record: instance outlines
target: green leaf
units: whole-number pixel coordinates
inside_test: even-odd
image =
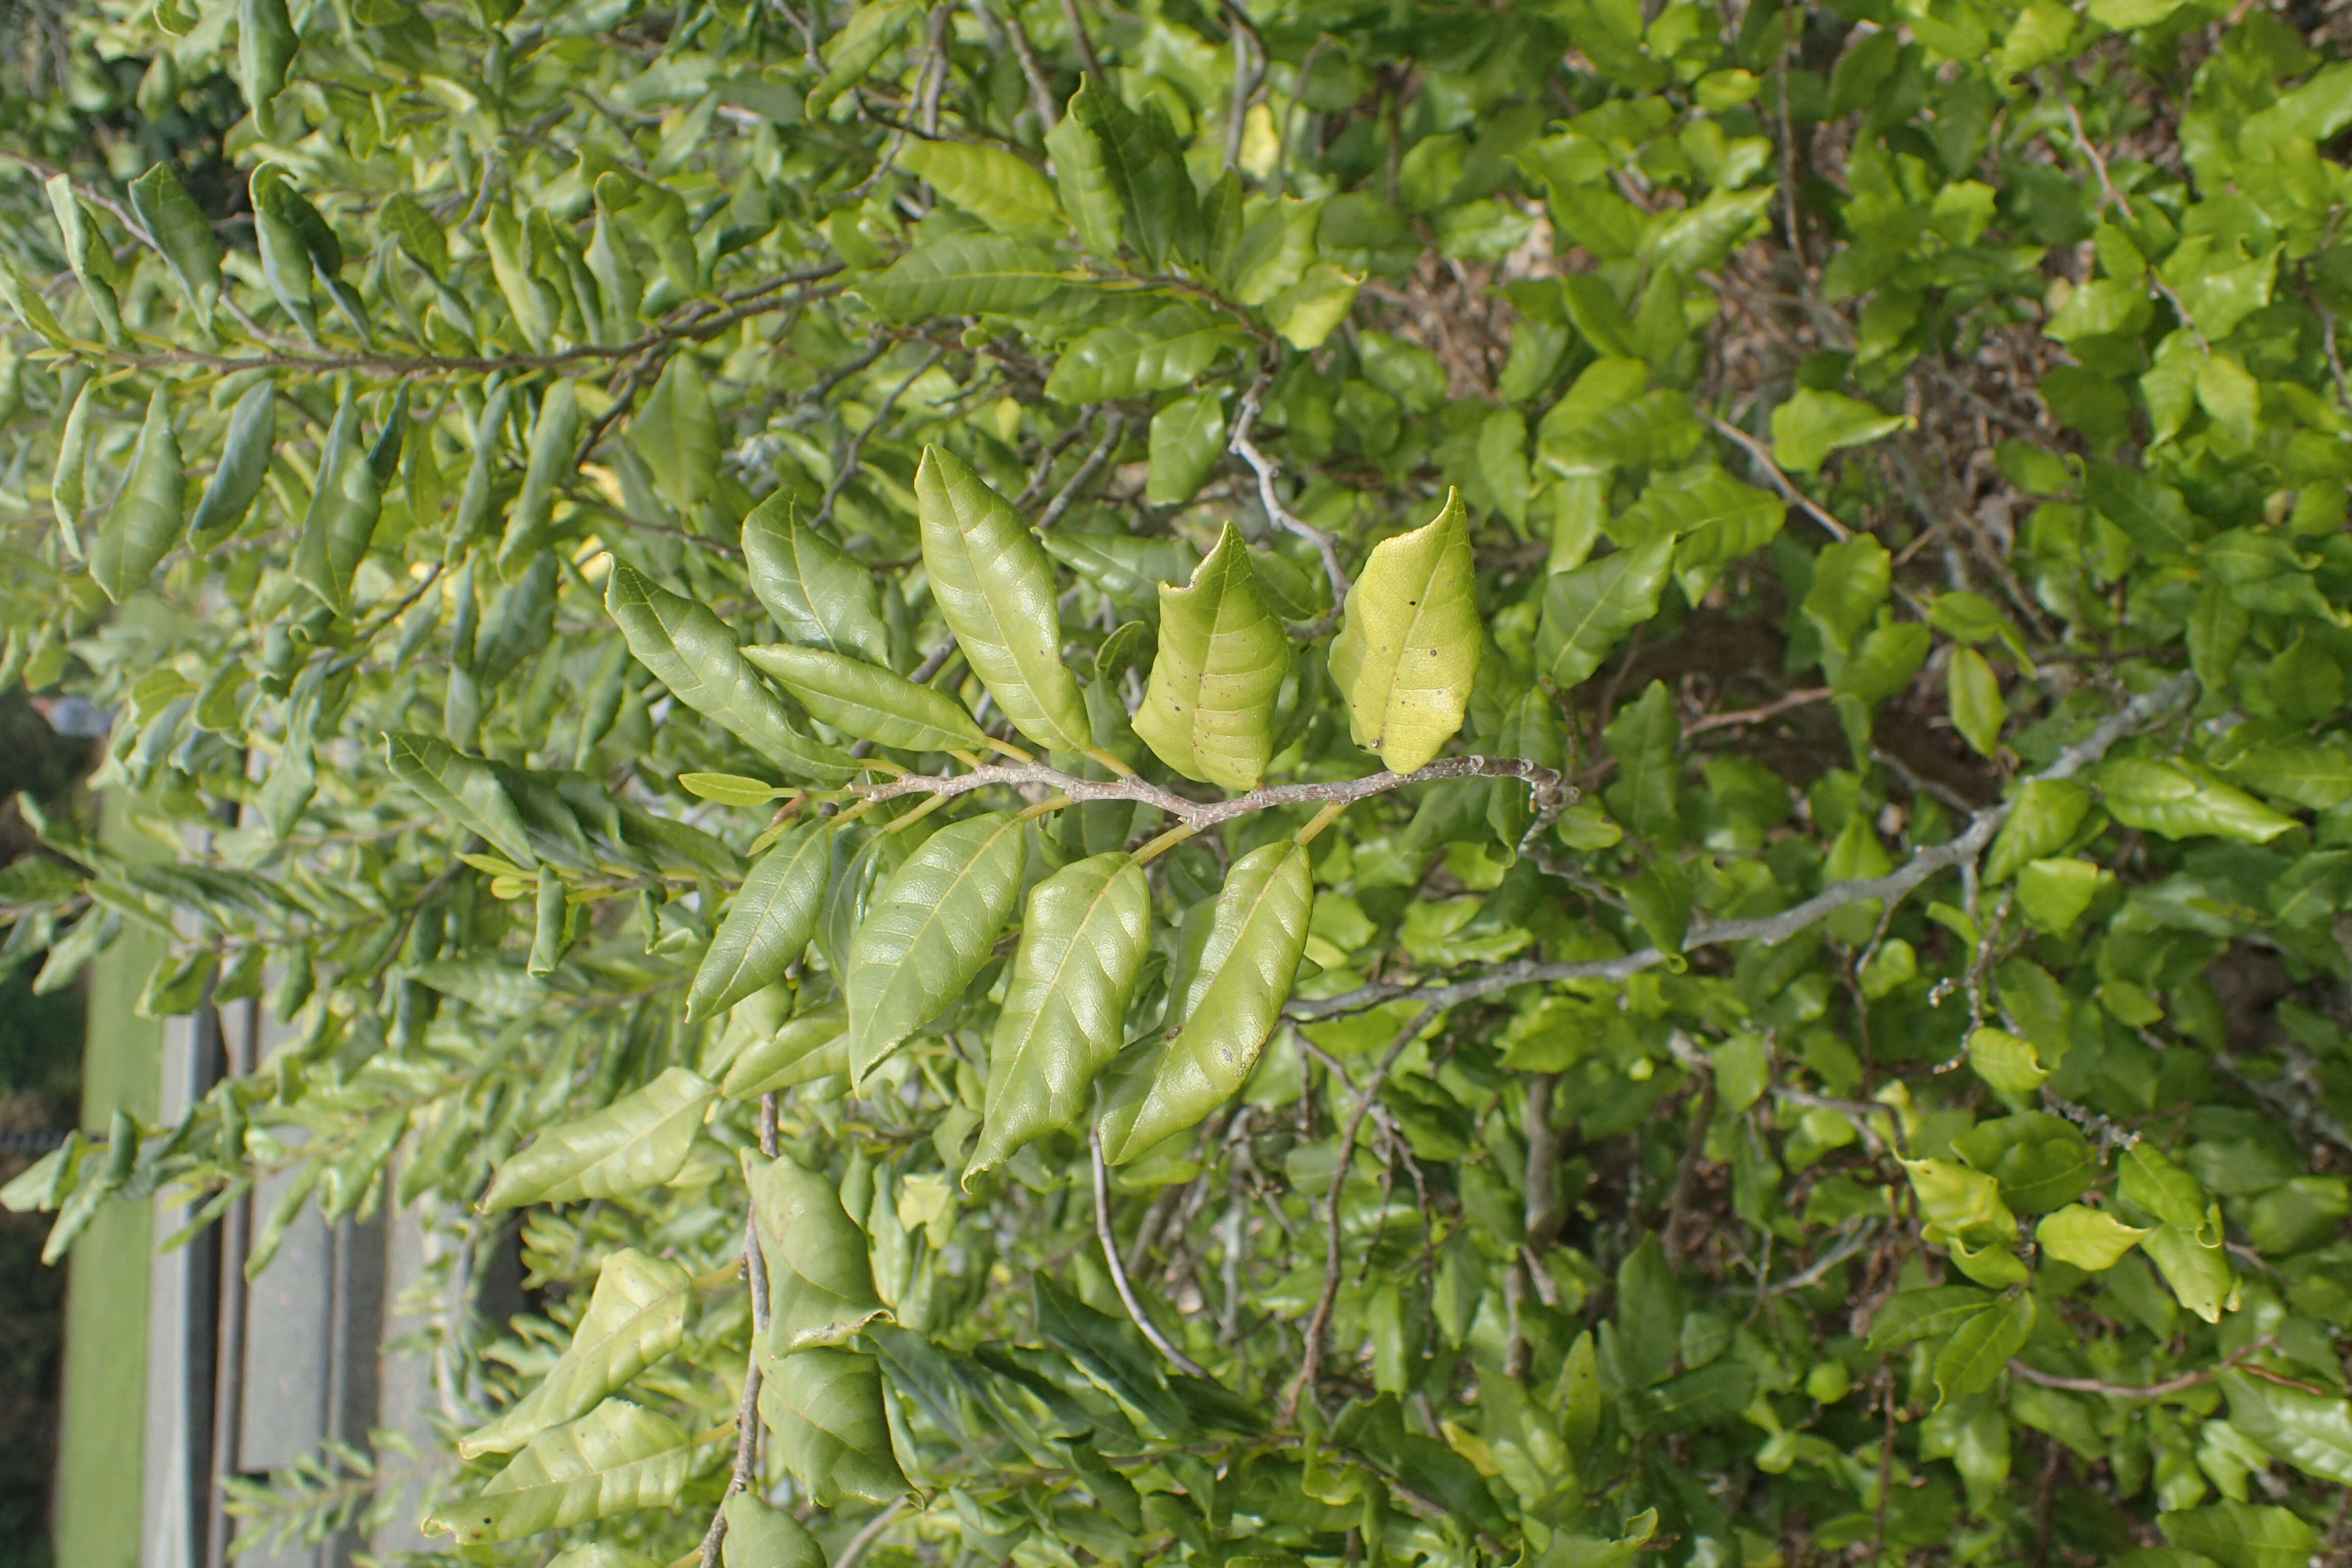
[[[734,733],[785,775],[820,785],[838,785],[857,770],[854,759],[794,730],[781,700],[761,682],[741,653],[735,636],[704,605],[667,591],[625,564],[612,566],[605,592],[605,608],[624,633],[633,655],[683,703]]]
[[[1110,259],[1118,256],[1127,225],[1127,209],[1119,182],[1114,176],[1102,139],[1081,118],[1067,115],[1045,135],[1045,146],[1053,161],[1060,205],[1069,217],[1082,250],[1097,258]],[[1244,303],[1264,303],[1263,299],[1244,299]]]
[[[1230,521],[1185,588],[1160,585],[1157,650],[1144,702],[1132,720],[1135,731],[1166,764],[1187,777],[1243,792],[1258,787],[1274,751],[1275,700],[1291,668],[1290,642],[1265,601],[1247,548]]]
[[[1900,1290],[1886,1300],[1873,1318],[1866,1346],[1874,1352],[1894,1350],[1918,1340],[1944,1335],[1992,1305],[1996,1299],[1985,1289],[1965,1284]]]
[[[787,1472],[821,1506],[833,1509],[847,1500],[887,1503],[909,1489],[894,1453],[878,1369],[871,1356],[842,1349],[814,1348],[780,1357],[763,1356],[759,1413]]]
[[[2016,1095],[2031,1094],[2050,1076],[2029,1041],[1999,1028],[1982,1027],[1972,1032],[1966,1046],[1969,1062],[1977,1075],[2002,1094]]]
[[[1445,505],[1429,524],[1377,544],[1348,594],[1342,626],[1329,650],[1331,677],[1348,704],[1355,742],[1378,753],[1391,772],[1410,773],[1432,760],[1462,725],[1484,640],[1474,595],[1474,567],[1466,516],[1458,493],[1450,490]]]
[[[745,518],[741,539],[752,590],[788,641],[829,649],[884,667],[890,663],[888,632],[877,605],[874,576],[822,535],[795,521],[793,497],[781,489]]]
[[[575,381],[568,378],[556,381],[543,395],[528,444],[524,480],[509,515],[497,557],[499,573],[510,581],[549,547],[553,503],[562,486],[577,469],[580,418]]]
[[[1948,707],[1953,726],[1980,755],[1995,756],[2007,711],[1997,678],[1988,661],[1971,647],[1954,648],[1947,671]]]
[[[1802,613],[1819,627],[1825,641],[1841,654],[1850,650],[1874,622],[1879,606],[1885,603],[1891,584],[1891,556],[1877,540],[1865,534],[1824,548],[1815,559],[1812,582],[1801,603]]]
[[[1626,632],[1654,616],[1675,546],[1672,536],[1663,536],[1636,549],[1618,552],[1551,576],[1546,588],[1536,650],[1537,666],[1560,689],[1573,688],[1591,677]]]
[[[2168,1542],[2209,1557],[2229,1568],[2304,1568],[2319,1548],[2319,1539],[2312,1527],[2294,1512],[2284,1508],[2225,1500],[2200,1508],[2159,1513],[2157,1522]]]
[[[1611,722],[1603,733],[1610,753],[1619,763],[1619,777],[1608,789],[1605,796],[1612,815],[1658,848],[1672,848],[1682,837],[1678,806],[1681,769],[1682,731],[1673,698],[1663,681],[1654,681]]]
[[[2230,1402],[2230,1423],[2274,1455],[2320,1479],[2352,1486],[2352,1406],[2343,1398],[2290,1387],[2237,1369],[2221,1372],[2218,1382]]]
[[[636,1193],[667,1183],[683,1168],[691,1144],[719,1089],[685,1068],[672,1067],[644,1088],[588,1116],[542,1130],[529,1147],[504,1162],[481,1203],[486,1213],[537,1203],[572,1202]]]
[[[1280,1016],[1305,946],[1315,894],[1307,851],[1286,841],[1262,846],[1235,860],[1206,918],[1186,932],[1187,956],[1171,984],[1169,1034],[1139,1047],[1115,1068],[1099,1121],[1108,1160],[1123,1165],[1171,1135],[1194,1125],[1241,1089]]]
[[[2218,1323],[2224,1311],[2234,1310],[2240,1303],[2239,1281],[2221,1240],[2203,1240],[2202,1227],[2195,1229],[2162,1224],[2141,1241],[2141,1247],[2154,1263],[2180,1304],[2210,1324]]]
[[[719,459],[719,429],[712,408],[708,384],[692,353],[674,355],[630,425],[631,446],[644,458],[660,493],[681,516],[708,500],[716,480]]]
[[[1176,252],[1189,248],[1197,219],[1195,188],[1177,149],[1165,135],[1165,124],[1128,108],[1117,93],[1088,75],[1067,104],[1067,118],[1088,130],[1101,158],[1100,167],[1126,217],[1128,237],[1154,267],[1161,266]]]
[[[303,521],[293,565],[293,576],[339,616],[348,611],[352,580],[367,549],[382,511],[381,490],[359,438],[359,417],[355,399],[346,391],[325,442],[320,463],[319,480]]]
[[[770,785],[757,779],[737,774],[696,772],[679,774],[679,785],[697,797],[726,805],[740,806],[758,806],[793,794],[793,790]]]
[[[569,1345],[534,1387],[488,1424],[457,1441],[459,1457],[470,1459],[490,1453],[512,1453],[547,1429],[581,1417],[682,1345],[693,1290],[688,1272],[676,1263],[625,1247],[605,1257],[585,1312],[580,1317]]]
[[[1061,655],[1061,632],[1051,560],[1009,504],[958,458],[937,447],[926,447],[916,478],[923,555],[935,601],[973,671],[1020,731],[1042,747],[1076,753],[1092,749],[1092,732],[1082,696]]]
[[[148,585],[159,563],[179,539],[183,525],[182,504],[184,479],[181,454],[164,391],[159,387],[152,395],[123,484],[107,515],[89,556],[90,575],[110,600],[118,603]]]
[[[730,1496],[720,1509],[728,1522],[727,1533],[721,1544],[723,1568],[828,1568],[822,1544],[791,1514],[766,1503],[751,1491],[738,1491]]]
[[[231,533],[245,519],[264,484],[272,457],[276,432],[276,397],[273,384],[263,381],[244,393],[234,406],[216,467],[188,521],[188,536],[193,546],[202,551]]]
[[[730,904],[696,972],[687,998],[686,1016],[689,1021],[715,1016],[778,979],[808,946],[822,908],[832,856],[832,835],[822,824],[807,823],[791,829],[752,866]]]
[[[2071,843],[2093,804],[2093,794],[2086,785],[2072,780],[2029,780],[2020,788],[1987,856],[1983,872],[1984,882],[1996,885],[2015,874],[2025,863],[2049,856]]]
[[[2036,1300],[2031,1291],[2021,1291],[2003,1301],[1987,1307],[1958,1323],[1935,1360],[1933,1373],[1938,1394],[1937,1405],[1980,1393],[1991,1386],[2027,1340],[2036,1318]]]
[[[2191,552],[2206,530],[2189,510],[2179,490],[2142,471],[2100,462],[2089,468],[2084,493],[2085,501],[2100,515],[2117,527],[2155,561],[2176,560]]]
[[[538,859],[522,819],[491,763],[462,753],[432,737],[396,731],[386,736],[387,762],[393,774],[444,817],[478,835],[517,866],[529,867]]]
[[[1870,405],[1838,393],[1802,387],[1772,412],[1773,455],[1782,468],[1800,474],[1814,471],[1835,451],[1870,444],[1895,432],[1913,427],[1916,422],[1909,415],[1887,415]]]
[[[812,121],[823,118],[835,100],[864,79],[897,42],[922,8],[912,0],[884,0],[878,4],[859,7],[837,35],[827,40],[825,76],[809,92],[804,102],[805,114]]]
[[[859,1082],[911,1035],[940,1015],[978,974],[1013,911],[1025,857],[1026,826],[1016,814],[999,812],[961,820],[935,833],[909,856],[875,901],[850,944],[844,984],[849,1011],[850,1060],[854,1079]]]
[[[1013,312],[1037,305],[1062,284],[1064,273],[1050,255],[1025,241],[996,235],[965,232],[948,235],[911,250],[882,272],[859,281],[855,290],[879,317],[905,322],[926,317]]]
[[[1150,940],[1150,895],[1142,869],[1128,854],[1113,852],[1076,861],[1037,884],[1028,899],[1021,940],[991,1043],[982,1131],[963,1178],[966,1187],[1030,1141],[1076,1121],[1086,1110],[1092,1084],[1125,1043],[1125,1022]]]
[[[1155,506],[1179,505],[1192,499],[1219,462],[1226,447],[1227,428],[1222,395],[1210,390],[1174,401],[1155,414],[1150,426],[1147,501]]]
[[[1047,396],[1073,405],[1132,398],[1157,390],[1187,385],[1200,377],[1226,348],[1244,341],[1235,326],[1200,306],[1180,302],[1169,304],[1140,321],[1098,328],[1079,337],[1059,358],[1045,386]]]
[[[274,136],[273,100],[286,85],[288,68],[297,52],[298,39],[283,0],[238,0],[236,10],[237,34],[236,79],[253,116],[256,126],[265,139]]]
[[[168,164],[158,163],[128,187],[132,210],[155,241],[177,284],[199,315],[209,320],[222,291],[221,247],[204,212],[187,192]]]
[[[768,1268],[772,1307],[764,1353],[781,1358],[818,1346],[837,1346],[887,1311],[875,1292],[865,1231],[845,1213],[834,1184],[788,1156],[764,1161],[747,1149],[741,1155],[761,1253]]]
[[[578,1420],[541,1432],[473,1500],[449,1502],[425,1521],[425,1530],[453,1536],[461,1545],[504,1542],[642,1510],[667,1510],[677,1505],[693,1453],[683,1432],[669,1417],[622,1399],[608,1399]]]
[[[879,745],[916,752],[986,751],[992,742],[961,705],[943,691],[914,683],[887,668],[822,649],[779,644],[745,647],[742,657],[799,700],[813,717],[833,728]]]
[[[847,1017],[845,1005],[836,1003],[795,1015],[769,1035],[750,1046],[730,1064],[721,1086],[722,1094],[730,1100],[746,1100],[847,1069]]]
[[[2271,810],[2243,792],[2181,763],[2168,760],[2127,758],[2108,762],[2098,773],[2098,784],[2107,810],[2122,824],[2175,839],[2200,837],[2221,837],[2251,843],[2264,843],[2298,826],[2294,819]]]
[[[973,214],[992,228],[1007,235],[1052,235],[1063,228],[1063,216],[1052,186],[1042,173],[1023,158],[1003,148],[975,142],[937,141],[911,142],[901,151],[899,163],[928,182],[948,201]]]
[[[2150,1231],[2124,1224],[2105,1212],[2076,1204],[2060,1209],[2044,1217],[2036,1227],[2036,1239],[2042,1250],[2051,1258],[2092,1272],[2104,1271],[2116,1266]]]

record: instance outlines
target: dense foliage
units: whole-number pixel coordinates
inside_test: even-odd
[[[103,786],[144,853],[40,814],[48,857],[5,871],[5,955],[53,991],[134,923],[173,939],[140,1004],[159,1016],[266,994],[283,1043],[174,1123],[76,1141],[7,1189],[10,1206],[55,1208],[54,1257],[100,1205],[184,1188],[219,1212],[274,1170],[295,1179],[257,1224],[257,1268],[296,1213],[423,1205],[452,1240],[438,1267],[446,1456],[421,1455],[433,1524],[474,1563],[969,1563],[1765,1564],[1839,1558],[2286,1568],[2344,1539],[2352,1207],[2352,415],[2336,341],[2352,79],[2324,18],[2193,0],[1372,5],[588,0],[164,0],[17,12],[0,184],[0,514],[7,678],[112,715]],[[257,1523],[320,1531],[416,1503],[352,1452],[245,1498]],[[470,1321],[476,1265],[516,1212],[536,1317]]]

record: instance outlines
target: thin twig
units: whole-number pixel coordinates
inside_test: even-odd
[[[1712,429],[1741,447],[1790,503],[1799,506],[1841,542],[1852,537],[1850,529],[1801,490],[1780,468],[1769,447],[1752,435],[1711,414],[1704,416]]]
[[[928,357],[889,392],[874,411],[872,417],[852,437],[841,462],[810,523],[819,526],[829,521],[840,494],[860,468],[863,448],[869,437],[887,421],[899,397],[944,356],[945,349],[935,347]]]
[[[1105,434],[1070,479],[1050,502],[1034,525],[1041,531],[1051,528],[1065,513],[1083,489],[1101,469],[1117,447],[1123,433],[1124,418],[1116,409],[1108,414]]]
[[[1302,1398],[1319,1406],[1315,1389],[1326,1334],[1335,1307],[1342,1273],[1339,1205],[1361,1127],[1395,1062],[1443,1009],[1433,1002],[1426,1006],[1399,1033],[1368,1080],[1356,1091],[1355,1103],[1340,1141],[1338,1163],[1326,1195],[1327,1257],[1322,1290],[1305,1333],[1305,1348],[1301,1371],[1287,1401],[1290,1420]]]
[[[1360,779],[1269,786],[1223,801],[1198,802],[1138,777],[1105,781],[1081,778],[1042,764],[991,764],[966,773],[950,774],[909,774],[880,784],[854,787],[860,797],[878,802],[918,794],[954,796],[993,786],[1045,785],[1076,802],[1125,800],[1158,808],[1196,831],[1257,812],[1304,804],[1351,803],[1417,784],[1465,777],[1517,778],[1532,786],[1539,808],[1565,794],[1567,787],[1557,771],[1520,758],[1446,757],[1404,775],[1384,770]]]
[[[1278,463],[1260,450],[1251,439],[1251,430],[1261,411],[1261,397],[1269,379],[1262,372],[1241,398],[1228,448],[1247,461],[1256,475],[1261,503],[1271,521],[1315,545],[1320,556],[1333,593],[1333,609],[1326,623],[1338,617],[1351,584],[1340,562],[1335,536],[1298,518],[1282,502],[1274,483],[1280,471]]]
[[[1120,1300],[1137,1327],[1171,1363],[1188,1375],[1207,1379],[1210,1373],[1174,1346],[1142,1308],[1132,1289],[1119,1255],[1109,1220],[1107,1169],[1098,1129],[1090,1129],[1089,1132],[1097,1234],[1107,1264]]]
[[[2044,1373],[2015,1358],[2008,1363],[2011,1374],[2036,1385],[2063,1391],[2095,1394],[2119,1399],[2160,1399],[2213,1380],[2227,1371],[2238,1370],[2307,1393],[2326,1395],[2328,1391],[2256,1367],[2242,1364],[2248,1358],[2274,1345],[2274,1336],[2263,1335],[2214,1366],[2193,1371],[2162,1382],[2143,1385],[2121,1385],[2097,1379],[2065,1377]]]
[[[1940,870],[1971,860],[1989,844],[2010,811],[2009,801],[1979,810],[1960,835],[1947,843],[1924,848],[1888,876],[1835,882],[1794,907],[1773,916],[1727,921],[1695,920],[1682,944],[1681,952],[1734,942],[1755,941],[1775,946],[1841,908],[1867,900],[1879,900],[1889,908]],[[1450,1005],[1521,984],[1574,979],[1621,981],[1664,961],[1666,954],[1653,946],[1618,958],[1574,963],[1520,962],[1461,981],[1434,985],[1376,983],[1334,997],[1310,1001],[1295,998],[1285,1006],[1287,1017],[1310,1021],[1358,1011],[1400,998],[1421,997]],[[2066,779],[2098,762],[2114,744],[2177,706],[2194,689],[2195,676],[2185,674],[2127,703],[2032,778],[2038,780]]]

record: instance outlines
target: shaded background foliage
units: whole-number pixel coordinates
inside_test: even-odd
[[[2335,16],[2152,0],[1439,7],[400,4],[167,3],[147,10],[9,10],[5,206],[6,669],[113,715],[103,782],[172,861],[133,864],[44,813],[45,869],[11,868],[5,959],[53,996],[130,921],[173,936],[142,1011],[268,993],[288,1044],[167,1129],[121,1120],[10,1185],[64,1247],[97,1207],[179,1184],[224,1209],[266,1169],[300,1173],[256,1258],[299,1208],[427,1204],[455,1241],[432,1281],[447,1453],[417,1459],[436,1521],[476,1561],[659,1562],[1118,1560],[1755,1563],[1855,1556],[2267,1567],[2339,1549],[2352,1438],[2337,1335],[2352,1322],[2345,994],[2352,803],[2340,199],[2352,81]],[[1093,875],[1139,910],[1069,1016],[1021,1037],[1063,891]],[[257,1525],[315,1532],[421,1505],[377,1479],[387,1442],[239,1492]],[[471,1310],[490,1237],[517,1206],[532,1311],[499,1323]],[[1385,655],[1439,609],[1426,704],[1399,706]],[[1185,935],[1246,906],[1229,968]]]

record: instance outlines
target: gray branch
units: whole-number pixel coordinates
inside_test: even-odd
[[[953,796],[992,786],[1045,786],[1075,802],[1124,800],[1153,806],[1197,831],[1261,811],[1289,805],[1351,803],[1413,784],[1465,777],[1517,778],[1531,785],[1538,813],[1568,800],[1570,790],[1558,771],[1519,758],[1467,757],[1443,758],[1408,774],[1384,771],[1354,780],[1271,786],[1222,801],[1199,802],[1139,778],[1102,781],[1081,778],[1042,764],[990,764],[958,775],[909,774],[881,784],[857,787],[857,795],[877,802],[918,794]]]
[[[1777,945],[1841,908],[1866,900],[1881,900],[1889,909],[1937,872],[1977,859],[2007,817],[2012,803],[2004,801],[1975,813],[1965,831],[1945,844],[1925,847],[1887,876],[1835,882],[1792,908],[1771,916],[1729,921],[1694,920],[1681,951],[1745,940]],[[1614,959],[1573,963],[1520,961],[1477,975],[1433,986],[1383,982],[1320,1000],[1291,999],[1286,1016],[1307,1022],[1355,1012],[1403,997],[1445,1007],[1527,984],[1581,980],[1620,981],[1664,961],[1667,953],[1652,946]],[[2145,728],[2190,696],[2196,678],[2186,673],[2126,703],[2033,777],[2044,781],[2068,778],[2096,763],[2119,741]]]

